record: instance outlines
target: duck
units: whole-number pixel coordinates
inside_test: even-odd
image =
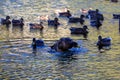
[[[99,34],[97,43],[98,49],[99,50],[100,50],[104,48],[105,47],[110,47],[111,46],[111,42],[112,38],[108,37],[104,38],[102,38],[101,34],[100,36]]]
[[[58,22],[58,18],[56,17],[55,16],[54,20],[50,20],[49,18],[48,22],[48,26],[53,26],[55,27],[61,24]]]
[[[31,30],[32,29],[40,29],[42,31],[44,29],[43,22],[40,22],[40,24],[36,23],[30,23],[29,25]]]
[[[117,3],[119,1],[117,0],[111,0],[111,2],[113,2]]]
[[[96,12],[95,10],[89,10],[86,16],[86,18],[87,18],[91,20],[93,20]]]
[[[11,24],[10,17],[11,16],[6,16],[5,20],[4,18],[1,18],[0,23],[3,25],[9,26]]]
[[[72,16],[69,10],[65,11],[67,12],[61,12],[59,13],[59,17],[67,17],[68,18]]]
[[[96,27],[99,31],[100,26],[102,26],[102,22],[104,21],[104,17],[103,14],[100,13],[98,9],[94,10],[96,11],[89,11],[90,24],[92,27]]]
[[[91,20],[90,23],[90,24],[92,27],[96,27],[98,31],[99,29],[102,25],[102,22],[98,19],[95,20]]]
[[[104,17],[103,14],[98,10],[100,9],[96,9],[96,15],[97,19],[101,20],[99,21],[104,21]]]
[[[113,19],[120,19],[120,14],[113,14]]]
[[[40,39],[41,40],[36,40],[36,38],[33,38],[32,41],[32,48],[35,49],[38,47],[43,47],[44,45],[44,41]]]
[[[59,15],[59,13],[62,13],[67,12],[68,9],[66,8],[62,8],[64,9],[58,9],[54,11],[55,13],[55,14]]]
[[[63,37],[59,39],[56,43],[51,46],[51,49],[53,49],[58,52],[62,52],[67,51],[72,48],[75,47],[79,46],[77,45],[79,44],[71,39],[72,38],[67,37]]]
[[[86,39],[89,32],[88,33],[88,28],[85,24],[83,27],[84,28],[80,28],[72,27],[70,28],[71,34],[72,34],[79,35],[77,34],[83,35],[84,39],[85,37]]]
[[[70,17],[68,22],[71,23],[78,23],[78,22],[82,25],[83,25],[85,21],[84,18],[85,16],[84,15],[80,15],[80,17]]]
[[[18,19],[19,20],[12,19],[12,26],[23,26],[24,24],[24,19],[22,18]]]
[[[102,21],[104,21],[104,17],[103,14],[98,10],[100,9],[95,9],[97,10],[89,10],[87,15],[87,19],[88,18],[91,20],[96,20],[96,18]]]

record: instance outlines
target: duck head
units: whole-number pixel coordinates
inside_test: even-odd
[[[87,30],[85,29],[87,29],[89,28],[85,25],[84,24],[83,29]]]
[[[102,36],[100,34],[98,37],[98,40],[102,40]]]
[[[80,18],[84,18],[85,16],[84,15],[80,15]]]
[[[6,16],[6,20],[10,19],[10,16]]]

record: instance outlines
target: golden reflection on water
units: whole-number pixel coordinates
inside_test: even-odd
[[[24,80],[34,78],[37,80],[41,79],[42,80],[94,80],[109,80],[107,79],[114,80],[119,80],[120,78],[120,35],[118,29],[118,20],[112,20],[112,14],[115,13],[120,13],[120,8],[119,10],[120,4],[119,6],[120,2],[116,3],[112,3],[108,1],[98,0],[94,1],[88,0],[59,0],[55,0],[51,2],[51,0],[33,0],[35,1],[29,0],[19,0],[22,1],[20,5],[19,6],[17,2],[10,3],[9,0],[8,0],[6,4],[10,4],[8,6],[4,5],[3,7],[6,12],[5,15],[9,15],[13,18],[17,16],[19,17],[23,17],[25,20],[25,24],[23,32],[22,30],[21,32],[19,28],[14,28],[11,26],[8,31],[4,26],[0,26],[0,40],[9,40],[18,38],[23,39],[32,39],[33,37],[45,39],[43,40],[56,40],[60,38],[61,37],[70,37],[74,39],[83,39],[83,37],[81,36],[71,36],[70,33],[69,28],[75,26],[79,27],[83,27],[81,25],[77,24],[67,24],[67,19],[62,19],[61,17],[59,21],[63,24],[58,28],[57,32],[52,28],[48,28],[47,24],[45,21],[44,24],[45,28],[41,37],[39,30],[35,31],[30,31],[28,26],[29,22],[37,22],[37,16],[45,14],[49,15],[53,20],[54,15],[53,12],[55,9],[67,7],[70,9],[73,14],[79,16],[79,9],[84,8],[92,7],[94,9],[98,8],[104,15],[105,16],[105,20],[103,23],[103,25],[99,31],[89,25],[89,21],[87,19],[85,23],[87,24],[89,29],[89,33],[88,40],[83,40],[83,42],[82,46],[86,48],[88,48],[88,52],[83,55],[82,54],[75,56],[74,55],[75,60],[73,59],[68,59],[68,61],[62,61],[61,58],[54,60],[49,59],[49,57],[53,56],[51,54],[47,54],[48,52],[44,49],[37,53],[38,56],[34,59],[33,57],[29,59],[30,58],[25,58],[25,62],[21,64],[12,62],[8,64],[6,63],[1,63],[0,66],[0,79],[4,79],[8,80],[11,78],[19,80],[21,79]],[[102,35],[104,37],[110,36],[112,39],[112,46],[110,50],[106,50],[102,53],[99,53],[96,46],[97,38],[98,35]],[[27,47],[26,49],[26,46],[20,47],[20,45],[18,45],[18,48],[13,48],[13,52],[10,47],[10,49],[0,49],[1,52],[0,59],[2,59],[2,57],[12,59],[8,55],[8,57],[3,56],[2,52],[5,53],[9,53],[11,52],[15,53],[19,52],[30,53],[31,50]],[[8,45],[12,45],[12,43],[8,42],[10,43],[5,43]],[[4,45],[0,44],[1,48]],[[2,15],[0,15],[0,17],[5,17]],[[30,44],[32,42],[30,42],[26,44]],[[19,57],[18,59],[22,58],[23,57]],[[22,43],[21,42],[19,43],[15,43],[18,44]],[[25,42],[23,41],[23,43],[27,43]],[[15,57],[11,57],[14,58],[16,59]]]

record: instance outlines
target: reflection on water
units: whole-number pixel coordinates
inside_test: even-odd
[[[91,1],[91,0],[57,0],[4,0],[0,0],[0,17],[3,18],[7,15],[11,16],[11,21],[14,17],[14,19],[18,19],[21,17],[23,17],[25,21],[25,24],[23,28],[18,27],[20,26],[13,27],[11,24],[9,28],[7,28],[4,26],[0,25],[0,59],[0,80],[55,80],[90,80],[88,79],[95,80],[108,80],[106,79],[115,80],[119,80],[120,78],[120,59],[120,37],[118,28],[119,28],[118,24],[118,20],[113,20],[111,15],[114,13],[120,13],[119,6],[120,8],[120,2],[116,3],[115,4],[108,1],[96,0]],[[72,14],[75,16],[79,16],[80,12],[78,11],[82,8],[87,8],[91,7],[94,9],[98,8],[104,14],[105,18],[105,19],[102,26],[99,31],[89,25],[89,20],[86,19],[85,25],[86,24],[87,25],[89,29],[88,40],[83,40],[83,36],[74,36],[70,34],[69,28],[72,27],[82,27],[79,23],[75,24],[68,24],[68,19],[64,18],[59,18],[59,22],[62,24],[57,28],[59,29],[55,29],[52,27],[48,27],[47,22],[43,22],[44,28],[43,33],[40,32],[40,30],[30,30],[29,25],[29,23],[36,22],[34,23],[39,23],[38,16],[43,15],[49,15],[51,20],[52,19],[57,16],[53,13],[57,9],[61,9],[66,8],[66,7],[70,9]],[[77,41],[80,47],[78,48],[74,48],[67,52],[59,53],[61,52],[56,52],[51,50],[50,47],[52,45],[61,37],[70,37],[76,41]],[[96,46],[97,39],[98,35],[102,35],[104,37],[110,36],[112,39],[112,46],[110,50],[106,50],[102,53],[99,53]],[[32,50],[31,46],[32,38],[34,37],[40,39],[42,38],[45,42],[45,47],[38,48],[34,50]]]

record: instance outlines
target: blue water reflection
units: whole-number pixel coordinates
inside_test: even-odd
[[[19,17],[23,17],[25,21],[25,24],[23,28],[18,27],[13,27],[11,24],[9,28],[8,28],[4,26],[0,25],[0,74],[0,80],[119,80],[120,78],[119,73],[120,75],[119,62],[120,64],[119,58],[120,60],[120,37],[118,27],[118,20],[113,20],[112,18],[112,14],[114,13],[118,13],[120,12],[119,7],[120,7],[119,2],[114,4],[108,0],[56,0],[50,1],[52,0],[0,0],[0,18],[4,18],[7,15],[11,16],[11,21],[13,18],[18,19]],[[89,29],[88,40],[83,40],[83,37],[80,35],[74,36],[70,34],[70,32],[69,28],[74,27],[82,27],[79,23],[77,24],[70,24],[68,23],[68,19],[64,18],[59,18],[59,20],[61,24],[57,29],[51,28],[53,27],[48,27],[47,22],[43,22],[44,28],[42,35],[40,31],[41,30],[30,30],[28,24],[32,22],[39,23],[39,21],[38,17],[41,15],[49,15],[52,20],[55,16],[54,11],[58,9],[63,9],[67,7],[70,11],[71,11],[72,15],[77,17],[81,15],[80,10],[82,8],[87,9],[91,8],[95,9],[97,8],[104,14],[105,18],[105,20],[102,27],[101,27],[99,31],[94,28],[90,26],[89,21],[88,19],[85,19],[85,23],[88,27]],[[54,44],[55,42],[61,38],[62,37],[69,37],[78,42],[79,47],[70,49],[69,51],[63,52],[57,52],[53,50],[51,50],[50,46]],[[96,46],[97,40],[98,35],[102,35],[104,37],[110,36],[112,39],[112,45],[110,50],[106,50],[101,53],[98,50]],[[36,38],[45,40],[45,45],[44,47],[40,47],[34,50],[33,50],[31,46],[32,40],[34,37]]]

